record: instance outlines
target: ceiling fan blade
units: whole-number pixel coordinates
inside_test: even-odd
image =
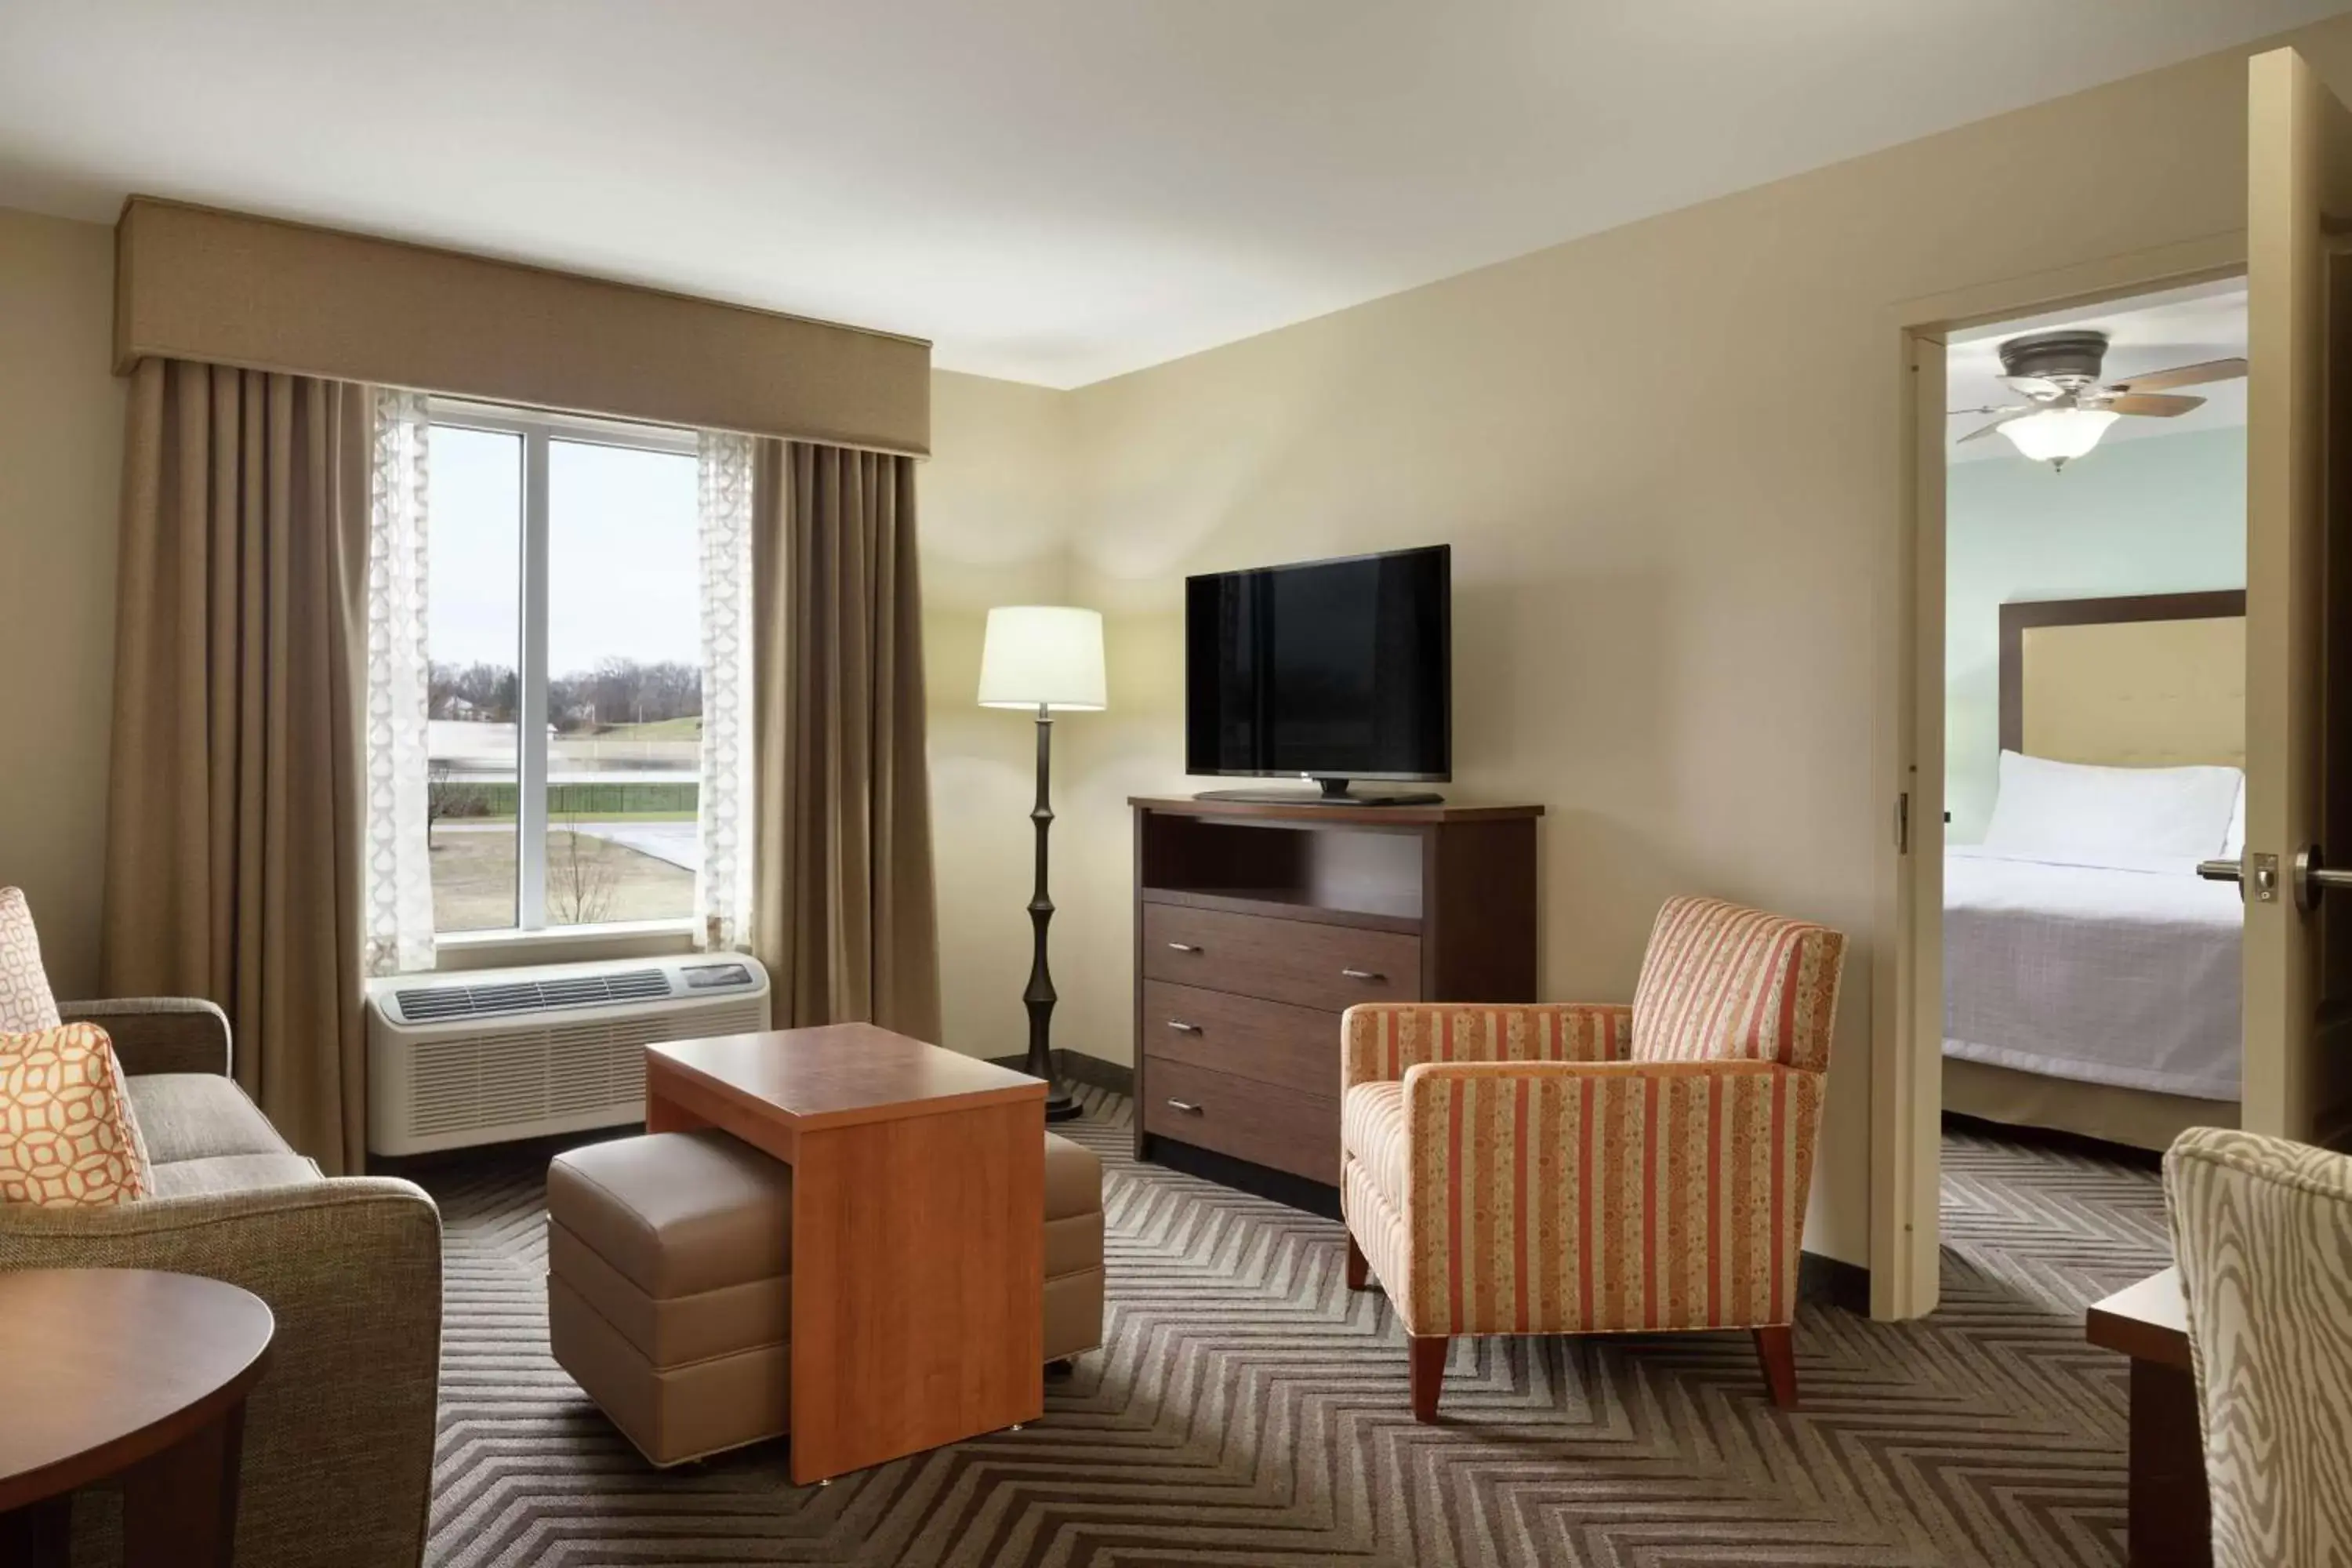
[[[2011,421],[2004,417],[1958,438],[1958,445],[1976,440],[1992,434]]]
[[[2248,362],[2242,358],[2231,358],[2171,368],[2135,376],[2111,384],[2110,390],[2130,394],[2155,392],[2169,388],[2244,377],[2248,372]]]
[[[1948,409],[1948,416],[1958,416],[1978,415],[2007,416],[2033,411],[2030,407],[2019,405],[1981,405],[1973,407]]]
[[[2020,394],[2037,400],[2048,400],[2061,395],[2066,390],[2059,383],[2043,377],[2022,375],[2005,375],[1999,378],[2006,384]]]
[[[2135,393],[2105,399],[2101,405],[2109,411],[2123,415],[2162,417],[2178,416],[2204,405],[2207,400],[2202,397],[2140,393]]]

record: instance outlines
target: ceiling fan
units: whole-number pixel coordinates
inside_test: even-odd
[[[2055,469],[2089,451],[2116,419],[2122,416],[2175,417],[2203,405],[2204,397],[2169,395],[2167,389],[2245,377],[2248,366],[2244,358],[2216,360],[2154,372],[2103,384],[2100,369],[2110,340],[2105,331],[2070,329],[2022,335],[1999,344],[2005,384],[2027,401],[2018,404],[1949,410],[1952,415],[1996,415],[1994,421],[1960,438],[1967,443],[2000,431],[2027,458],[2049,461]]]

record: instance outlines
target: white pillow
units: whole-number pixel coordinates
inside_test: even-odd
[[[2110,853],[2131,857],[2210,857],[2221,853],[2242,783],[2239,769],[2223,766],[2133,768],[2067,763],[2004,751],[2000,753],[1998,795],[1983,842],[1989,847],[2023,853],[2092,856]]]
[[[2246,825],[2246,795],[2242,775],[2220,858],[2236,859],[2242,858]]]

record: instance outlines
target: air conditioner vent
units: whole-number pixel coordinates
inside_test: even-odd
[[[616,1125],[644,1119],[644,1047],[657,1041],[754,1032],[767,1027],[769,997],[766,973],[750,958],[698,956],[629,961],[626,967],[583,964],[480,973],[470,984],[371,982],[369,1144],[374,1153],[403,1154]]]
[[[412,1025],[457,1019],[506,1016],[551,1010],[606,1006],[649,1000],[667,1000],[672,994],[669,977],[659,968],[603,973],[572,974],[545,980],[488,984],[403,988],[394,994],[404,1021]]]
[[[396,998],[403,1018],[411,1023],[425,1023],[468,1016],[473,1010],[468,992],[463,987],[403,990],[398,993]]]
[[[617,973],[607,978],[608,994],[614,1000],[635,1000],[667,998],[671,993],[668,976],[656,969]]]

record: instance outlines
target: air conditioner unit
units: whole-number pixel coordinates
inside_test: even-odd
[[[643,1048],[650,1043],[761,1030],[768,1026],[770,987],[763,967],[747,956],[716,954],[379,979],[369,982],[369,1150],[378,1154],[403,1155],[629,1123],[645,1115]]]

